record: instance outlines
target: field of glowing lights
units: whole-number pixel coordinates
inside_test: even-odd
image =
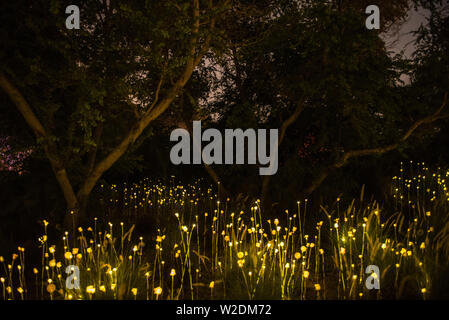
[[[362,188],[360,198],[349,201],[338,198],[330,205],[321,204],[318,210],[314,210],[307,199],[293,202],[294,207],[272,213],[262,212],[260,201],[256,199],[248,204],[227,198],[223,199],[202,181],[183,186],[173,183],[166,185],[146,180],[130,185],[100,185],[104,213],[98,215],[108,217],[109,221],[93,218],[91,226],[76,226],[62,234],[52,227],[52,221],[42,220],[42,234],[33,250],[19,246],[10,256],[0,256],[1,298],[6,300],[37,299],[170,299],[300,299],[428,299],[441,294],[448,268],[449,242],[449,193],[447,189],[449,171],[439,169],[432,171],[423,164],[403,165],[399,174],[392,178],[390,203],[381,204],[365,196]],[[368,290],[365,284],[367,275],[364,268],[369,265],[377,265],[380,270],[380,290]],[[70,265],[77,265],[80,271],[80,289],[66,289],[66,268]],[[36,257],[33,262],[29,255]]]

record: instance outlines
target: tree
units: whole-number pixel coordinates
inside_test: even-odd
[[[88,197],[100,177],[134,145],[150,133],[148,129],[150,123],[158,118],[176,99],[211,46],[217,17],[228,5],[228,0],[217,4],[212,1],[135,1],[117,2],[100,0],[87,2],[80,6],[81,30],[66,30],[64,8],[71,3],[64,1],[48,1],[16,1],[2,4],[2,19],[7,27],[2,30],[0,85],[22,116],[35,135],[38,145],[48,159],[67,203],[67,213],[75,213],[80,216],[84,215]]]
[[[222,115],[221,122],[254,123],[259,126],[279,128],[280,158],[280,171],[274,178],[285,190],[286,181],[294,180],[297,197],[306,196],[314,191],[331,172],[348,164],[352,160],[364,156],[380,155],[399,148],[419,129],[445,117],[446,96],[442,93],[435,95],[432,103],[421,102],[412,88],[402,83],[400,78],[409,68],[407,62],[400,57],[392,57],[386,50],[384,41],[376,31],[366,30],[364,22],[366,16],[359,6],[351,6],[352,2],[338,1],[326,3],[315,1],[285,1],[269,8],[271,15],[266,15],[264,19],[256,20],[246,30],[250,30],[250,36],[245,38],[254,40],[230,50],[221,64],[225,76],[221,78],[223,92],[215,104],[216,111]],[[268,194],[270,177],[262,177],[262,198]],[[404,16],[404,10],[390,15],[391,22]],[[408,4],[404,2],[402,8],[407,10]],[[236,109],[247,112],[235,113]]]

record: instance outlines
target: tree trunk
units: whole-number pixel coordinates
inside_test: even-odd
[[[193,21],[193,32],[190,41],[190,49],[184,69],[177,80],[168,90],[164,98],[160,100],[159,94],[165,76],[163,72],[156,91],[154,102],[136,123],[132,126],[130,130],[118,145],[101,161],[94,166],[96,154],[93,154],[93,161],[89,162],[88,174],[76,195],[71,184],[62,160],[58,157],[57,148],[52,139],[50,132],[45,129],[22,94],[4,74],[0,72],[0,86],[8,95],[33,131],[37,139],[42,139],[46,155],[49,160],[54,173],[64,195],[67,206],[67,211],[63,221],[66,226],[80,220],[85,213],[88,198],[92,190],[102,175],[125,153],[130,145],[134,143],[148,125],[166,110],[191,77],[195,68],[209,49],[213,29],[215,28],[215,18],[211,16],[209,24],[209,33],[204,40],[200,43],[200,11],[199,0],[194,0]],[[212,10],[212,2],[209,2],[209,9]]]
[[[43,139],[44,151],[49,161],[62,192],[67,205],[67,212],[70,216],[70,212],[76,213],[79,209],[79,203],[74,191],[66,170],[61,160],[56,154],[56,148],[52,142],[50,136],[32,110],[31,107],[18,89],[9,81],[4,74],[0,74],[0,85],[10,98],[24,118],[27,123],[33,131],[37,139]]]
[[[301,97],[297,103],[294,111],[282,124],[280,130],[280,134],[278,140],[278,149],[285,137],[288,127],[294,123],[298,118],[301,114],[304,109],[305,98]],[[261,198],[263,204],[265,201],[266,203],[268,194],[271,177],[270,175],[267,175],[262,178]]]

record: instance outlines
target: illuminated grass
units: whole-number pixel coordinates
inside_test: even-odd
[[[43,234],[40,239],[41,265],[30,266],[25,264],[25,249],[20,247],[8,262],[0,256],[1,294],[2,299],[276,299],[368,299],[418,297],[429,298],[442,266],[447,266],[449,250],[449,225],[448,220],[449,194],[447,190],[448,172],[438,171],[432,174],[423,164],[411,165],[409,170],[402,168],[399,176],[392,178],[393,209],[387,212],[377,202],[364,199],[363,189],[360,198],[343,207],[343,200],[337,198],[333,206],[321,206],[320,212],[310,212],[307,199],[297,201],[295,210],[282,212],[277,218],[265,219],[258,199],[248,208],[243,208],[228,199],[221,202],[211,188],[201,188],[201,182],[185,186],[175,185],[151,184],[148,180],[129,186],[101,186],[105,213],[114,221],[121,218],[126,221],[148,216],[158,221],[155,235],[147,239],[136,233],[136,226],[118,222],[104,224],[95,218],[91,227],[79,227],[65,233],[58,239],[50,239],[48,234],[49,222],[43,221]],[[81,289],[67,290],[65,284],[65,267],[76,264],[80,270]],[[380,290],[368,290],[365,285],[366,277],[365,270],[368,265],[377,265],[380,269]],[[410,176],[406,176],[405,171],[417,171]]]

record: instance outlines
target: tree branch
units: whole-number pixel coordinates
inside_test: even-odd
[[[56,148],[52,142],[48,134],[28,103],[19,90],[7,78],[3,73],[0,73],[0,86],[10,98],[24,118],[27,123],[34,133],[37,139],[42,138],[45,153],[50,162],[50,164],[57,180],[61,188],[69,210],[76,209],[78,206],[78,202],[67,174],[67,172],[62,162],[55,152]]]
[[[292,125],[297,119],[300,115],[304,109],[304,105],[305,99],[301,98],[298,102],[294,111],[282,124],[280,129],[279,142],[278,144],[280,145],[285,137],[286,131],[290,125]]]
[[[296,105],[295,109],[291,115],[282,123],[278,140],[278,147],[280,146],[285,137],[287,129],[290,126],[296,121],[303,111],[305,106],[305,98],[303,97],[301,98],[300,98]],[[270,174],[265,176],[263,176],[262,181],[261,197],[263,202],[265,200],[268,193],[268,189],[271,178]]]
[[[198,56],[195,56],[195,49],[198,45],[200,16],[199,4],[199,0],[193,0],[194,5],[193,12],[193,33],[191,40],[191,46],[190,53],[188,57],[183,71],[178,79],[168,90],[164,98],[155,104],[153,108],[148,109],[137,123],[132,127],[128,133],[122,140],[119,145],[114,148],[104,159],[97,164],[89,177],[85,181],[77,193],[78,197],[84,197],[89,194],[102,174],[110,168],[126,151],[130,145],[134,143],[148,125],[162,114],[170,105],[190,78],[196,66],[201,60],[202,56],[209,49],[205,47],[210,44],[209,35],[200,51]],[[211,19],[211,27],[214,27],[214,19]]]
[[[35,134],[37,138],[47,138],[47,133],[43,126],[39,120],[35,115],[30,106],[20,92],[6,77],[2,72],[0,75],[0,85],[4,91],[9,96],[11,100],[16,106],[19,111],[22,115],[29,126]]]
[[[372,155],[380,155],[393,150],[399,147],[401,143],[406,141],[414,132],[417,129],[422,125],[435,122],[435,121],[449,117],[448,113],[443,115],[441,113],[446,106],[448,101],[448,95],[447,91],[444,95],[443,100],[441,105],[433,114],[414,122],[399,140],[398,142],[382,147],[362,149],[345,152],[343,154],[338,161],[324,169],[312,182],[305,190],[303,194],[308,195],[315,191],[333,170],[345,166],[350,159],[357,157]]]
[[[100,122],[95,129],[94,136],[94,138],[95,146],[92,146],[89,152],[88,157],[88,161],[87,172],[86,176],[90,175],[94,168],[98,151],[98,146],[100,142],[101,137],[103,133],[103,124],[104,123]]]

